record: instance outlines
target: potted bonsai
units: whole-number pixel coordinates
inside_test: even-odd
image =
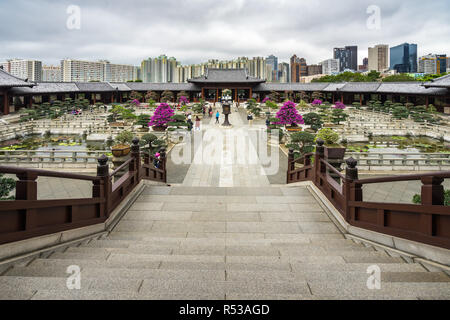
[[[339,135],[336,132],[329,128],[324,128],[319,131],[316,139],[322,139],[325,143],[325,158],[330,159],[343,159],[346,151],[346,148],[344,148],[340,145],[338,143],[339,139]]]
[[[134,136],[132,132],[128,131],[124,131],[117,135],[117,136],[115,140],[116,144],[114,144],[111,148],[113,156],[118,158],[126,156],[130,153],[131,149],[130,145],[131,145]]]
[[[152,126],[153,130],[156,131],[165,131],[168,125],[168,123],[172,121],[172,116],[174,116],[174,112],[172,108],[166,103],[161,103],[156,110],[149,123],[149,126]]]
[[[147,132],[149,131],[148,124],[150,120],[150,116],[146,114],[142,114],[137,117],[136,125],[138,125],[142,126],[140,129],[140,131]]]
[[[297,125],[301,124],[305,124],[304,123],[303,117],[299,114],[297,109],[295,103],[290,101],[286,101],[276,115],[278,121],[273,124],[280,125],[284,125],[288,131],[300,131],[303,129]]]

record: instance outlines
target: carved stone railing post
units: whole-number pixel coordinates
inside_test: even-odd
[[[136,136],[132,141],[131,152],[131,156],[133,160],[130,164],[130,171],[134,172],[135,174],[136,179],[136,183],[138,183],[140,178],[141,159],[140,156],[140,147],[139,143],[140,141]]]
[[[110,205],[109,203],[110,199],[110,195],[112,191],[112,187],[109,172],[108,156],[103,155],[97,159],[98,163],[97,168],[97,177],[101,178],[100,180],[94,181],[93,190],[93,197],[98,198],[105,199],[105,203],[101,204],[100,213],[100,217],[109,216],[109,209]]]
[[[345,220],[348,222],[355,220],[355,209],[350,207],[349,204],[350,201],[363,201],[362,185],[354,182],[354,181],[358,180],[358,176],[357,161],[352,157],[346,160],[347,167],[345,175],[344,186],[345,208]]]
[[[421,205],[444,205],[444,187],[442,186],[443,178],[431,176],[427,177],[422,177],[421,180],[422,184],[421,191]],[[421,214],[420,220],[421,230],[425,235],[433,236],[435,232],[434,224],[435,224],[434,218],[432,214]]]
[[[26,171],[23,173],[16,175],[19,180],[16,183],[16,192],[15,199],[20,200],[37,201],[37,181],[38,176],[37,174]],[[25,230],[29,230],[34,228],[34,227],[38,226],[38,220],[37,213],[36,209],[26,209],[25,218]]]
[[[317,142],[314,164],[314,180],[317,186],[320,180],[320,175],[325,172],[325,165],[324,167],[320,160],[324,158],[324,140],[320,139],[317,139],[316,144]]]

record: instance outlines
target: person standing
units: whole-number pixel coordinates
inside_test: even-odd
[[[196,115],[195,126],[195,130],[201,130],[200,128],[201,122],[200,118],[197,116]]]
[[[209,117],[212,118],[213,112],[213,110],[211,106],[209,108]]]
[[[219,119],[220,115],[219,111],[217,111],[216,116],[216,124],[219,124]]]
[[[249,113],[247,118],[249,126],[252,127],[253,123],[253,115],[250,113]]]

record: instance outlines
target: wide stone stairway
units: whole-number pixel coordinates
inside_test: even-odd
[[[5,270],[0,277],[0,299],[450,299],[450,277],[443,272],[428,270],[419,263],[411,263],[399,256],[394,256],[345,238],[307,187],[272,186],[251,188],[243,187],[191,187],[178,185],[170,187],[162,186],[148,186],[109,235],[38,257]],[[69,266],[80,266],[81,289],[68,290],[67,283]],[[374,265],[381,269],[381,288],[372,290],[367,287],[369,276],[367,268]]]

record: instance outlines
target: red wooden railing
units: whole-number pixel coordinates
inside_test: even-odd
[[[108,158],[104,155],[98,159],[97,176],[91,176],[42,170],[0,166],[0,173],[17,175],[15,200],[9,201],[0,201],[0,244],[17,241],[54,233],[102,223],[106,221],[110,215],[117,207],[143,179],[161,182],[166,182],[166,157],[165,150],[161,150],[160,168],[157,168],[147,160],[142,166],[140,158],[149,159],[153,157],[146,152],[140,153],[139,139],[133,139],[131,158],[110,174],[109,171]],[[50,177],[66,179],[92,181],[92,198],[82,199],[37,200],[38,177]],[[123,175],[114,181],[117,176],[124,171]]]
[[[340,213],[347,223],[353,226],[419,242],[450,249],[450,207],[444,205],[444,190],[442,183],[445,178],[450,178],[450,171],[425,174],[406,175],[389,177],[365,179],[358,179],[357,161],[352,158],[346,160],[346,170],[344,175],[336,167],[335,163],[331,164],[324,156],[325,152],[324,142],[318,139],[314,161],[314,165],[310,165],[313,154],[308,154],[301,158],[294,160],[294,152],[290,149],[287,177],[287,183],[306,181],[311,181],[327,198]],[[363,201],[363,186],[369,184],[406,181],[418,180],[422,181],[421,194],[421,204],[383,203]],[[296,168],[296,163],[303,162],[302,168]]]

